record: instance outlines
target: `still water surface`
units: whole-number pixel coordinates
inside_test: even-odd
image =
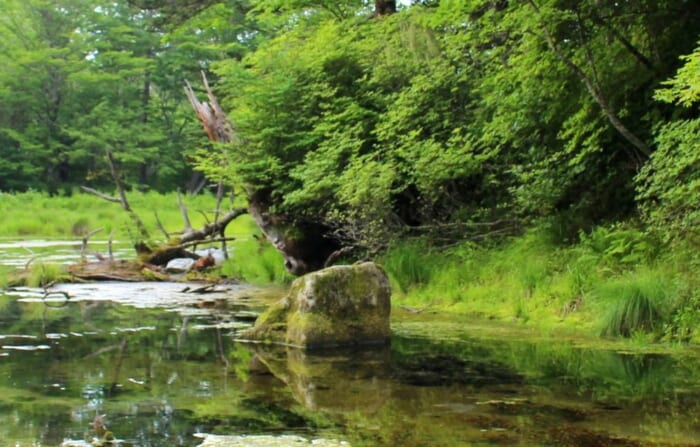
[[[254,315],[281,293],[231,285],[204,296],[183,291],[187,284],[132,284],[103,283],[59,286],[71,299],[57,293],[45,299],[40,291],[24,289],[0,293],[0,446],[58,446],[67,440],[81,440],[91,436],[90,425],[96,414],[104,414],[108,427],[125,446],[198,446],[203,440],[194,434],[297,436],[345,441],[353,446],[573,446],[700,445],[700,353],[688,348],[652,353],[629,352],[588,340],[542,335],[521,327],[452,318],[446,315],[414,314],[396,308],[392,319],[393,343],[387,348],[307,353],[291,349],[266,347],[236,342],[238,332],[252,323]]]

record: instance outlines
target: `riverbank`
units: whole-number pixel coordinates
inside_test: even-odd
[[[394,303],[421,311],[432,309],[503,321],[512,321],[544,329],[572,329],[594,335],[635,338],[651,341],[696,341],[695,328],[700,321],[698,280],[693,272],[698,260],[691,247],[676,245],[672,249],[650,235],[630,224],[598,227],[588,234],[581,233],[575,243],[561,243],[546,224],[539,224],[521,236],[487,247],[466,243],[444,250],[436,250],[419,241],[397,245],[383,257],[382,262],[389,273],[395,290]]]
[[[542,220],[520,236],[487,244],[463,243],[446,248],[436,248],[423,240],[404,241],[394,245],[378,261],[385,267],[392,281],[395,305],[414,312],[438,311],[446,313],[521,324],[547,331],[556,329],[573,330],[596,336],[629,337],[653,341],[696,341],[695,328],[700,322],[700,281],[695,273],[700,259],[689,243],[666,244],[642,228],[631,223],[600,226],[565,241],[555,225]],[[2,194],[0,213],[13,217],[0,223],[0,236],[14,240],[30,238],[62,238],[79,242],[81,235],[98,228],[104,228],[93,242],[96,252],[103,248],[97,241],[113,232],[124,248],[129,248],[133,224],[119,207],[86,194],[75,194],[70,197],[49,197],[44,194],[31,192],[22,194]],[[233,255],[217,272],[221,276],[258,285],[289,284],[293,279],[284,269],[281,256],[266,242],[249,216],[241,216],[228,226],[226,236],[236,238],[228,245]],[[183,227],[176,194],[135,193],[129,199],[148,227],[157,235],[156,209],[163,226],[173,232]],[[209,194],[184,198],[194,227],[205,224],[204,211],[214,210],[215,198]],[[42,277],[48,274],[60,275],[61,271],[38,252],[23,255],[37,258],[31,263],[40,269]],[[20,243],[15,250],[23,251]]]

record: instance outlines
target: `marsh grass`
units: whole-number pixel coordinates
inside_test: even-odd
[[[603,304],[606,309],[601,324],[601,335],[631,337],[637,332],[652,332],[660,327],[662,322],[665,321],[664,304],[669,302],[669,296],[670,285],[653,272],[641,270],[600,285],[596,293],[596,300]]]
[[[389,249],[380,261],[388,273],[393,284],[403,293],[407,293],[414,288],[427,285],[436,275],[441,269],[444,263],[444,256],[438,254],[431,250],[429,246],[424,242],[420,240],[413,240],[394,245]]]
[[[49,263],[35,262],[30,265],[28,272],[24,277],[25,285],[29,287],[44,287],[54,283],[66,281],[70,279],[70,276],[63,266]]]
[[[547,231],[547,226],[536,226],[523,235],[490,247],[481,247],[466,243],[440,253],[415,245],[394,247],[383,260],[386,270],[400,287],[395,288],[394,301],[417,307],[437,306],[452,311],[508,321],[518,321],[550,329],[563,325],[575,327],[593,334],[647,338],[647,333],[656,338],[665,330],[685,334],[700,313],[689,310],[698,301],[676,299],[678,284],[687,284],[691,275],[681,269],[687,269],[688,262],[673,264],[674,254],[669,252],[664,259],[653,238],[646,242],[642,233],[623,226],[597,229],[592,236],[582,235],[579,244],[561,245]]]
[[[280,253],[268,242],[261,236],[256,237],[248,237],[234,242],[231,246],[231,258],[224,263],[221,268],[221,274],[227,277],[234,278],[252,284],[260,285],[273,284],[289,284],[294,278],[284,269],[284,260]]]
[[[115,238],[128,241],[135,232],[134,223],[118,204],[109,202],[85,193],[75,193],[69,196],[52,196],[37,191],[18,194],[0,193],[0,215],[4,217],[0,222],[0,238],[56,238],[77,239],[93,229],[104,228],[95,238],[106,239],[111,232],[115,231]],[[143,221],[154,239],[165,238],[158,229],[155,212],[168,231],[176,232],[183,229],[183,221],[177,203],[176,194],[130,191],[128,195],[131,206]],[[209,194],[193,196],[184,196],[183,200],[188,208],[191,222],[194,227],[200,227],[212,218],[216,201],[214,196]],[[235,233],[236,223],[232,223],[230,230]]]

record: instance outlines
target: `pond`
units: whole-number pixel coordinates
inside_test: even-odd
[[[392,318],[392,344],[386,348],[309,352],[237,342],[237,333],[252,324],[256,314],[283,292],[236,285],[220,285],[206,294],[192,293],[201,285],[176,283],[96,283],[56,286],[49,295],[34,289],[7,290],[0,298],[0,437],[2,445],[25,446],[89,445],[82,441],[94,437],[91,425],[99,414],[122,446],[309,445],[304,440],[322,440],[315,445],[386,446],[602,446],[673,445],[700,445],[700,353],[691,348],[668,349],[655,353],[627,352],[608,344],[537,333],[522,327],[395,309]]]

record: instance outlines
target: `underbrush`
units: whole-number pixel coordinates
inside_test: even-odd
[[[466,243],[444,250],[433,249],[424,241],[413,241],[395,245],[380,260],[386,268],[395,290],[395,300],[401,304],[418,308],[438,307],[445,310],[507,321],[518,321],[539,326],[545,329],[557,326],[569,326],[605,336],[641,337],[670,340],[691,340],[700,320],[700,286],[693,263],[700,264],[699,258],[690,247],[666,247],[652,235],[629,223],[596,228],[590,232],[579,234],[578,242],[572,245],[559,243],[545,223],[533,227],[523,235],[489,247]]]

